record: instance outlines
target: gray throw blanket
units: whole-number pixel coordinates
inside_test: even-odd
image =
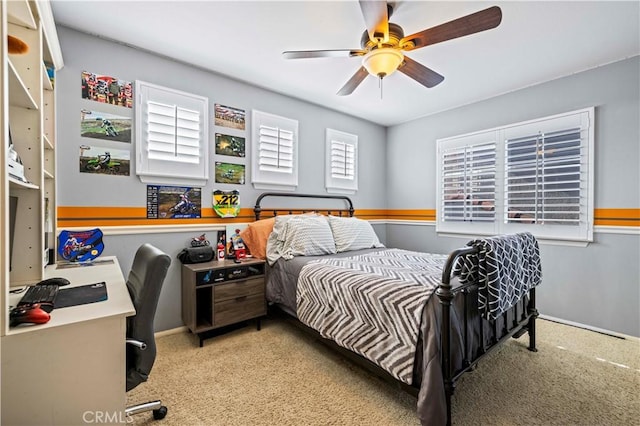
[[[480,313],[487,319],[496,319],[516,303],[532,288],[540,284],[542,276],[539,249],[537,241],[529,232],[510,235],[505,235],[470,241],[466,245],[475,247],[479,249],[478,254],[459,258],[453,270],[453,275],[459,275],[461,283],[479,281],[478,300]]]
[[[420,331],[420,323],[425,305],[439,284],[446,256],[413,252],[396,249],[388,249],[368,254],[310,262],[302,268],[298,280],[296,297],[298,318],[304,323],[320,332],[323,337],[331,339],[340,345],[367,358],[403,382],[411,384],[417,343]]]

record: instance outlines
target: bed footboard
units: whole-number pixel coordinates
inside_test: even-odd
[[[528,332],[529,336],[528,350],[537,352],[535,337],[535,321],[538,315],[535,303],[535,288],[531,288],[526,296],[519,301],[498,320],[486,320],[480,314],[469,318],[467,306],[473,290],[478,288],[478,283],[468,283],[454,287],[451,283],[452,272],[457,260],[461,257],[477,254],[479,248],[471,246],[455,250],[449,256],[443,270],[442,281],[436,292],[442,308],[441,337],[441,362],[444,384],[447,409],[447,425],[451,425],[451,399],[454,392],[457,380],[466,372],[474,369],[477,363],[506,340],[512,337],[517,338]],[[469,340],[468,331],[471,325],[469,321],[478,321],[477,327],[480,331],[480,347],[470,355],[465,353],[461,368],[455,368],[452,363],[451,345],[452,341],[451,326],[451,316],[452,302],[459,293],[463,293],[464,313],[462,329],[463,333],[463,345],[466,349]],[[490,342],[486,347],[484,332],[487,322],[492,329],[492,337]]]

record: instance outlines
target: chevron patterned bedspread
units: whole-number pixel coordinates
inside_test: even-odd
[[[411,385],[422,311],[440,282],[447,255],[420,253],[397,249],[387,249],[371,253],[349,257],[327,259],[311,262],[303,267],[299,275],[296,296],[298,317],[302,322],[318,331],[323,337],[331,339],[340,345],[367,358],[403,382]]]

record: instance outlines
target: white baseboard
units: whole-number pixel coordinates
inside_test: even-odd
[[[632,336],[608,330],[579,323],[558,318],[553,317],[546,315],[540,314],[539,318],[568,325],[573,326],[600,333],[610,335],[614,337],[625,339],[632,340],[640,342],[640,337]]]
[[[185,326],[181,326],[183,327],[172,328],[174,329],[165,330],[154,333],[155,338],[157,338],[170,335],[188,332],[188,328]]]

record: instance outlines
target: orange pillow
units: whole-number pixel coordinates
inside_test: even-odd
[[[253,257],[260,259],[266,259],[266,249],[268,238],[273,229],[275,222],[275,217],[261,220],[249,224],[245,229],[240,232],[240,236],[245,244],[248,248]]]

